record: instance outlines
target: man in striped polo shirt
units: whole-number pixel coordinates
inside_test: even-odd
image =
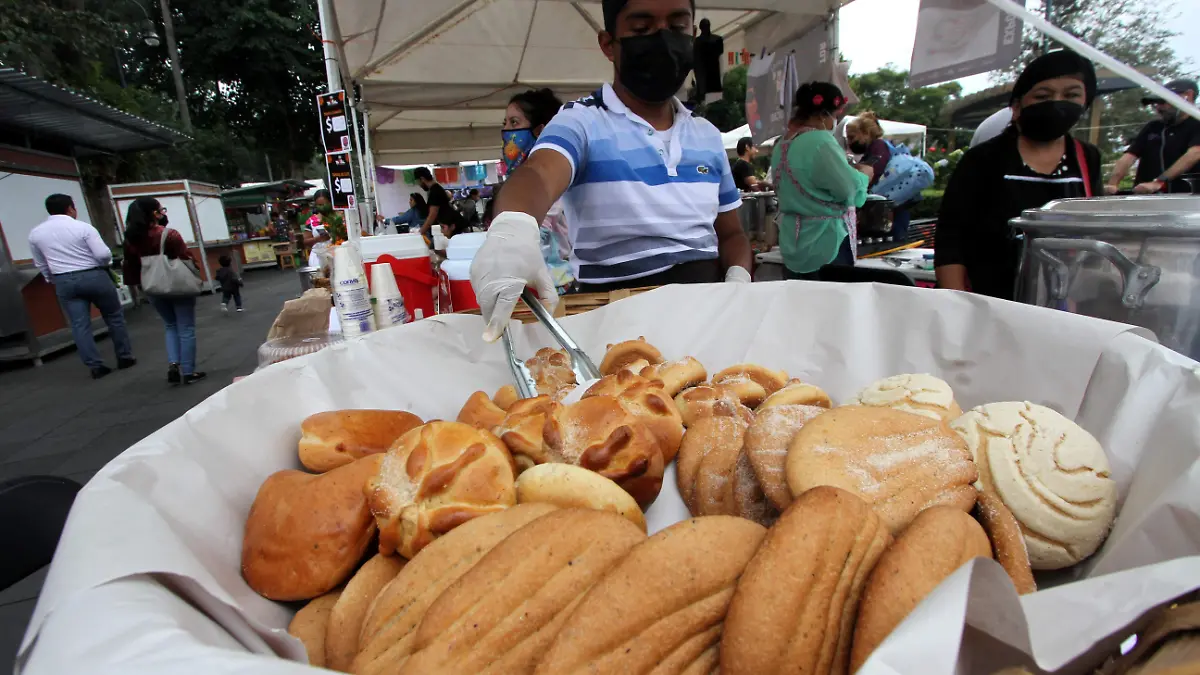
[[[614,65],[614,81],[581,100],[566,105],[544,129],[525,163],[509,178],[497,199],[496,216],[471,268],[471,279],[488,325],[484,339],[497,339],[509,320],[517,299],[527,285],[535,287],[549,306],[558,300],[540,252],[538,226],[552,204],[562,196],[572,250],[570,264],[584,292],[673,283],[749,282],[752,253],[736,212],[741,203],[718,130],[708,121],[693,116],[675,96],[691,70],[694,11],[693,0],[603,0],[605,30],[597,35],[600,48]]]

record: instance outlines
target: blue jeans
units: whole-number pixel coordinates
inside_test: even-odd
[[[150,302],[163,319],[165,325],[166,347],[169,362],[179,364],[182,375],[192,375],[195,371],[196,353],[195,308],[196,301],[194,297],[170,297],[150,296]]]
[[[104,366],[104,362],[96,346],[91,327],[90,305],[96,306],[108,328],[118,359],[133,359],[131,343],[124,319],[120,300],[111,278],[105,270],[95,269],[57,275],[52,278],[56,294],[68,316],[72,333],[79,355],[86,366],[92,369]]]
[[[892,231],[893,241],[898,244],[907,243],[907,238],[911,220],[911,211],[907,208],[897,208],[893,214],[893,229]]]

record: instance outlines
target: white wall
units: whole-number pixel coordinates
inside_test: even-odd
[[[71,196],[75,203],[79,220],[91,223],[91,219],[80,183],[74,179],[62,178],[52,178],[0,171],[0,225],[14,261],[31,259],[28,237],[33,228],[48,218],[45,208],[45,198],[52,194],[59,193]]]
[[[156,198],[162,207],[166,208],[169,223],[168,227],[178,230],[187,244],[192,244],[196,243],[195,233],[190,223],[190,216],[184,196],[158,196]],[[120,223],[124,223],[129,206],[134,200],[133,198],[117,199],[117,205]]]

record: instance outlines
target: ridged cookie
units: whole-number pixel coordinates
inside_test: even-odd
[[[1012,513],[996,495],[988,492],[978,492],[974,514],[991,541],[993,556],[1005,570],[1013,582],[1018,595],[1036,592],[1036,586],[1026,545],[1019,524]]]
[[[471,520],[430,544],[408,563],[380,593],[370,607],[360,635],[361,648],[349,671],[358,675],[390,675],[411,656],[414,633],[431,604],[450,586],[469,570],[488,552],[511,534],[536,519],[556,510],[555,505],[539,503],[518,505],[501,512]]]
[[[871,504],[893,534],[899,533],[924,509],[935,505],[953,506],[965,512],[974,507],[977,470],[964,441],[943,421],[888,408],[842,406],[821,415],[806,423],[789,445],[786,469],[788,484],[793,496],[817,486],[830,485],[853,492]]]
[[[792,502],[792,493],[788,487],[785,469],[789,444],[799,430],[809,421],[826,412],[827,408],[808,405],[781,405],[768,407],[765,402],[747,429],[744,446],[745,453],[763,491],[774,507],[782,512]],[[776,393],[786,393],[786,389]]]
[[[645,533],[627,520],[613,513],[575,509],[561,509],[535,520],[500,543],[433,603],[417,630],[414,644],[418,649],[394,675],[460,674],[465,675],[505,675],[531,672],[582,596],[637,544],[645,540]]]
[[[981,527],[971,516],[957,509],[948,507],[933,507],[922,512],[883,554],[868,578],[859,607],[851,654],[850,672],[855,672],[892,631],[938,585],[966,562],[976,557],[991,558],[991,545]]]
[[[287,632],[302,642],[306,650],[310,665],[324,667],[326,663],[325,652],[325,643],[329,614],[339,598],[341,591],[337,590],[313,599],[297,612],[289,624]]]
[[[367,561],[349,581],[329,614],[325,642],[325,666],[333,670],[344,671],[349,667],[358,651],[361,629],[371,604],[385,586],[393,580],[405,564],[404,559],[377,554]]]
[[[711,649],[719,643],[720,630],[738,579],[764,537],[765,528],[740,518],[716,516],[683,521],[663,530],[638,545],[585,595],[558,633],[534,672],[538,675],[623,675],[627,673],[651,673],[670,675],[685,672],[695,664],[714,664]],[[646,573],[650,570],[670,570],[664,574]]]
[[[847,673],[853,629],[861,591],[868,574],[892,539],[876,513],[857,496],[837,488],[818,487],[799,496],[771,529],[739,580],[725,621],[720,650],[721,675],[772,675],[781,674],[842,675]]]

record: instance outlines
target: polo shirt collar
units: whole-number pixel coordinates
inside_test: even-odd
[[[622,102],[615,92],[610,83],[605,83],[601,90],[601,97],[603,105],[610,110],[644,126],[653,128],[649,123],[633,112]],[[671,97],[675,110],[677,123],[680,119],[691,117],[693,113],[676,97]]]

